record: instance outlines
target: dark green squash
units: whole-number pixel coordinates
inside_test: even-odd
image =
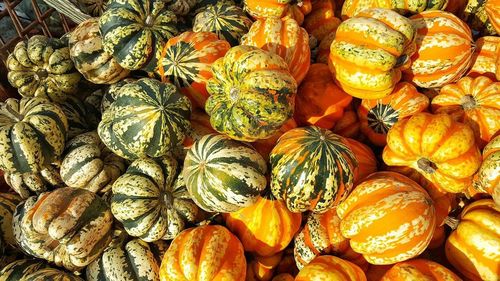
[[[0,280],[5,281],[19,281],[30,274],[37,272],[42,269],[48,267],[48,264],[41,260],[35,259],[21,259],[13,262],[4,267],[0,272]]]

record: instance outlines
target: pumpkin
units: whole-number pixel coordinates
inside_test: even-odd
[[[445,249],[446,256],[449,262],[462,274],[469,279],[491,281],[497,280],[500,275],[500,237],[498,233],[498,228],[500,224],[500,210],[491,199],[484,199],[472,203],[464,208],[460,216],[458,225],[455,230],[451,233],[446,242]]]
[[[333,133],[328,130],[313,126],[291,129],[281,136],[270,155],[270,163],[272,168],[271,177],[271,186],[273,195],[277,198],[285,201],[289,210],[293,212],[302,212],[309,210],[316,212],[324,212],[343,201],[353,186],[354,171],[358,168],[358,163],[346,139]]]
[[[356,265],[350,262],[334,256],[326,255],[317,257],[310,263],[303,268],[296,277],[294,281],[319,281],[323,280],[340,281],[367,281],[366,277],[363,271]]]
[[[423,175],[438,188],[448,192],[457,193],[466,189],[471,185],[472,177],[479,167],[481,160],[480,152],[475,142],[473,130],[466,125],[453,120],[451,116],[444,114],[433,115],[428,113],[418,113],[407,119],[399,120],[389,131],[387,137],[387,144],[382,154],[383,159],[386,165],[411,167]]]
[[[485,36],[476,40],[474,53],[472,59],[472,65],[467,75],[468,76],[475,78],[479,76],[485,76],[493,80],[497,79],[495,75],[500,64],[497,63],[497,60],[500,56],[500,37],[494,36]]]
[[[127,84],[137,81],[136,79],[130,78],[126,78],[118,82],[113,84],[108,87],[103,91],[103,95],[101,99],[100,110],[101,113],[104,113],[111,105],[116,99],[121,92],[121,88]]]
[[[193,23],[193,32],[214,32],[221,40],[225,40],[230,43],[231,46],[237,46],[241,37],[248,32],[252,24],[252,20],[249,19],[241,8],[233,4],[221,1],[220,1],[214,5],[210,5],[195,16]]]
[[[310,66],[310,59],[309,36],[306,30],[302,28],[294,19],[265,18],[255,21],[252,25],[248,33],[242,37],[241,44],[258,47],[271,53],[276,54],[283,58],[287,64],[291,74],[295,79],[298,85],[302,82]]]
[[[296,20],[300,26],[304,20],[304,16],[311,12],[312,8],[311,0],[299,0],[295,1],[291,0],[244,0],[245,10],[253,17],[257,19],[268,18],[291,18]]]
[[[492,195],[494,199],[498,206],[500,206],[500,140],[500,136],[497,136],[490,141],[484,148],[482,154],[483,161],[477,173],[474,178],[473,187],[478,191],[487,193]]]
[[[360,121],[360,128],[363,134],[374,144],[378,146],[384,146],[386,143],[387,134],[389,130],[394,124],[400,120],[426,110],[429,105],[429,99],[423,94],[418,92],[414,86],[406,82],[402,82],[397,84],[392,93],[389,95],[380,99],[363,99],[358,109],[358,114]]]
[[[135,82],[128,83],[119,89],[119,94],[108,110],[104,112],[98,127],[98,133],[103,143],[112,151],[118,155],[130,160],[142,157],[158,157],[164,155],[176,146],[181,144],[184,139],[186,129],[189,125],[189,119],[191,108],[189,100],[179,92],[173,84],[160,82],[149,78],[143,78]]]
[[[377,172],[377,159],[370,147],[354,139],[346,138],[349,147],[353,153],[355,157],[358,164],[358,169],[355,169],[354,174],[354,184],[358,183],[372,173]]]
[[[167,40],[177,34],[177,18],[174,13],[166,9],[164,0],[147,0],[138,2],[134,0],[111,0],[106,10],[99,19],[99,27],[102,38],[102,42],[105,52],[111,54],[114,58],[123,68],[131,70],[144,69],[150,71],[156,68],[156,64],[157,60],[160,56],[162,47]]]
[[[241,209],[235,212],[229,213],[224,216],[227,228],[239,238],[243,245],[245,251],[253,253],[263,257],[268,257],[276,254],[286,248],[291,241],[301,225],[302,214],[298,213],[293,213],[288,210],[285,203],[276,199],[270,192],[267,192],[252,205]]]
[[[252,146],[259,152],[266,162],[268,162],[270,153],[276,144],[279,138],[286,132],[297,127],[298,126],[294,118],[290,118],[276,133],[269,138],[260,140],[258,140],[252,143]]]
[[[0,152],[0,169],[5,171],[18,172],[23,173],[40,171],[45,166],[59,159],[63,151],[68,129],[68,123],[65,114],[59,106],[42,98],[23,98],[20,100],[10,98],[0,104]]]
[[[46,263],[40,260],[32,259],[20,259],[8,264],[0,272],[0,280],[5,281],[14,281],[25,280],[24,277],[30,274],[35,273],[44,268],[49,267]]]
[[[65,102],[59,104],[66,117],[68,122],[68,126],[67,139],[71,139],[79,135],[96,129],[98,125],[100,118],[100,112],[96,112],[88,102],[82,101],[78,98],[73,96],[69,96]]]
[[[68,272],[65,272],[57,269],[51,268],[44,268],[23,277],[22,281],[44,281],[48,280],[55,281],[84,281],[83,279],[79,277]]]
[[[350,109],[349,109],[345,111],[341,119],[337,121],[335,125],[332,129],[332,132],[341,136],[351,138],[355,138],[359,135],[360,131],[360,123],[357,116],[356,112]]]
[[[206,81],[212,77],[210,69],[213,62],[219,58],[224,56],[230,47],[229,43],[223,40],[219,40],[215,33],[207,32],[194,32],[188,31],[168,40],[162,51],[158,64],[157,72],[161,77],[164,82],[169,81],[178,87],[184,95],[190,98],[193,105],[203,108],[208,97],[208,93],[206,89]]]
[[[189,150],[185,159],[182,174],[187,188],[194,202],[202,209],[209,212],[235,212],[256,202],[261,191],[265,189],[267,181],[265,175],[267,168],[266,164],[261,155],[250,146],[231,139],[227,136],[211,134],[204,136],[195,142]]]
[[[495,30],[497,34],[500,34],[500,1],[496,0],[488,0],[485,5],[484,8],[488,17],[490,23]]]
[[[394,10],[402,14],[410,13],[414,14],[422,12],[426,10],[443,10],[447,6],[448,2],[458,1],[456,0],[406,0],[387,1],[371,0],[346,0],[343,5],[341,14],[343,19],[346,19],[355,16],[359,13],[366,9],[371,8],[385,8]]]
[[[409,261],[399,262],[389,269],[381,279],[381,281],[396,281],[408,279],[420,280],[439,281],[443,280],[454,281],[461,281],[462,279],[458,277],[455,273],[443,266],[435,262],[429,260],[423,259],[415,259]]]
[[[20,95],[24,97],[36,97],[47,98],[52,101],[57,102],[63,102],[67,96],[75,93],[81,77],[80,73],[74,69],[74,65],[70,58],[69,50],[62,40],[49,38],[42,35],[34,35],[27,40],[17,43],[12,53],[9,55],[5,64],[8,70],[7,78],[9,82],[13,87],[17,88]]]
[[[184,16],[188,14],[192,8],[194,8],[197,2],[197,0],[174,0],[169,4],[168,9],[173,12],[177,15],[180,16]]]
[[[263,257],[256,255],[251,257],[247,262],[247,270],[246,277],[245,281],[268,281],[272,278],[274,271],[280,262],[284,252],[278,252],[277,254],[267,257]]]
[[[316,61],[318,63],[328,64],[328,61],[330,53],[330,48],[333,41],[335,37],[336,33],[335,31],[332,31],[321,40],[320,42],[317,50]]]
[[[468,23],[471,28],[474,35],[476,36],[495,35],[496,31],[490,20],[490,18],[486,9],[486,3],[490,2],[490,0],[468,0],[464,10],[462,14],[461,13],[461,18]],[[494,3],[489,5],[490,9],[496,5],[499,5]],[[495,14],[491,14],[492,16]]]
[[[324,1],[312,1],[312,11],[305,18],[304,23],[304,27],[310,35],[314,36],[317,40],[321,41],[325,37],[332,32],[336,30],[341,21],[335,17],[335,2],[332,0],[328,0]]]
[[[294,117],[300,125],[315,125],[322,128],[329,129],[333,127],[336,121],[338,121],[342,116],[346,107],[352,102],[352,97],[346,93],[336,85],[326,64],[315,63],[317,64],[312,64],[304,80],[298,89],[295,102],[295,108]]]
[[[212,66],[213,77],[207,82],[207,89],[210,95],[205,106],[205,110],[210,117],[210,121],[214,129],[235,139],[245,141],[253,141],[270,137],[293,115],[293,99],[297,89],[297,83],[288,70],[288,66],[282,58],[276,55],[252,46],[237,46],[230,49],[223,58],[218,59]]]
[[[428,245],[432,237],[436,223],[436,217],[432,199],[422,187],[405,176],[392,172],[378,172],[370,175],[352,191],[345,201],[337,207],[337,213],[341,220],[341,232],[343,236],[350,239],[350,245],[355,252],[363,254],[364,258],[371,264],[391,264],[415,257],[422,253]]]
[[[335,37],[330,48],[329,65],[337,84],[346,92],[355,97],[366,99],[378,99],[390,94],[401,78],[401,71],[406,63],[408,57],[412,55],[414,48],[415,29],[410,20],[391,10],[378,8],[372,8],[359,13],[354,17],[342,22],[337,29]]]
[[[405,70],[404,75],[405,81],[410,81],[420,87],[427,88],[441,87],[449,83],[453,83],[463,76],[468,69],[472,62],[473,46],[473,41],[470,29],[467,24],[454,15],[450,13],[442,11],[425,11],[410,18],[417,31],[416,39],[417,49],[411,58],[411,67]]]
[[[14,235],[17,242],[24,251],[34,257],[41,258],[72,271],[82,269],[100,255],[111,239],[113,217],[107,203],[90,191],[83,189],[66,187],[57,189],[51,192],[44,193],[37,197],[33,196],[17,206],[13,217]]]
[[[160,271],[160,281],[182,281],[186,280],[197,281],[213,281],[217,280],[240,281],[245,280],[247,264],[244,255],[244,251],[240,241],[228,230],[225,227],[217,225],[205,225],[183,231],[174,239],[162,260]]]
[[[59,167],[52,165],[47,165],[37,172],[28,172],[24,173],[16,172],[5,172],[4,177],[6,182],[15,192],[19,194],[21,198],[26,199],[34,194],[39,194],[48,190],[56,188],[63,187],[64,183],[59,172]]]
[[[5,249],[6,246],[16,247],[16,242],[13,235],[13,231],[12,222],[13,214],[17,205],[21,202],[21,198],[17,195],[8,193],[0,193],[0,241]]]

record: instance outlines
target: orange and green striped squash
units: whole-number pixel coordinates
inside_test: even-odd
[[[396,264],[390,269],[387,271],[380,281],[390,281],[413,280],[440,281],[461,281],[463,280],[450,270],[443,266],[438,263],[429,260],[423,259],[416,259],[408,261],[400,262]]]
[[[423,188],[410,179],[400,174],[392,172],[377,172],[368,177],[353,190],[346,200],[337,207],[337,213],[341,220],[341,231],[343,236],[350,239],[350,245],[354,251],[362,254],[370,264],[391,264],[409,259],[417,256],[423,252],[431,240],[436,224],[435,209],[431,198]]]
[[[365,281],[367,280],[363,270],[356,265],[350,262],[334,256],[324,255],[316,258],[302,269],[296,277],[294,281],[321,281],[325,280],[334,281]]]
[[[485,146],[483,150],[482,155],[483,160],[479,169],[477,173],[474,177],[473,185],[475,190],[486,193],[491,194],[498,207],[500,204],[500,136],[496,136]]]
[[[471,77],[485,76],[493,80],[496,80],[496,74],[497,70],[500,70],[500,61],[496,62],[500,57],[500,37],[494,36],[485,36],[476,40],[475,47],[472,60],[472,66],[469,71],[467,75]]]
[[[346,0],[343,5],[341,14],[343,19],[346,19],[355,16],[360,12],[366,9],[371,8],[382,8],[391,9],[396,11],[401,14],[405,14],[409,13],[414,14],[422,12],[426,10],[441,10],[445,8],[450,0],[353,0]],[[457,0],[451,0],[452,2]]]
[[[256,19],[269,18],[291,18],[296,20],[300,26],[302,25],[305,15],[309,14],[312,9],[312,5],[311,0],[244,0],[244,5],[245,9],[250,15]]]
[[[485,6],[485,10],[491,24],[498,34],[500,34],[500,1],[498,0],[487,0]]]
[[[297,128],[297,124],[294,118],[290,118],[277,132],[270,137],[266,139],[261,139],[256,141],[252,143],[252,145],[261,155],[268,163],[270,153],[276,144],[278,140],[283,134],[292,129]]]
[[[496,1],[486,0],[468,0],[464,10],[462,14],[460,15],[461,19],[465,21],[471,29],[474,36],[478,36],[495,35],[496,31],[492,21],[491,21],[486,8],[487,3],[492,2],[490,5],[490,9],[494,7],[498,9],[498,4],[493,3]],[[495,14],[491,14],[492,17]]]
[[[401,70],[405,67],[408,57],[412,55],[414,48],[415,29],[410,20],[389,9],[375,8],[362,11],[355,16],[341,23],[337,29],[335,37],[330,48],[329,65],[337,84],[346,92],[354,97],[366,99],[377,99],[389,95],[401,78]]]
[[[359,141],[350,138],[346,138],[348,145],[351,149],[358,163],[358,169],[355,170],[354,175],[354,184],[357,184],[369,175],[377,171],[377,159],[374,153],[370,147]]]
[[[333,31],[335,31],[341,22],[342,21],[335,16],[335,2],[332,0],[317,0],[312,2],[312,9],[311,13],[306,16],[303,25],[307,32],[319,41],[320,41],[326,36]]]

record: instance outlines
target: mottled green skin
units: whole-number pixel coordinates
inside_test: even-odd
[[[84,281],[83,279],[71,273],[52,268],[45,268],[39,270],[24,277],[22,281]]]
[[[9,246],[16,247],[16,243],[13,235],[12,224],[12,218],[17,204],[21,203],[21,197],[14,194],[6,193],[0,193],[0,237],[2,248],[6,248]]]
[[[23,278],[44,268],[48,268],[48,264],[41,260],[31,259],[20,259],[22,260],[17,260],[9,264],[0,271],[0,280],[5,281],[18,281],[23,280]]]
[[[104,113],[98,128],[99,135],[104,144],[119,156],[132,160],[143,157],[158,157],[164,155],[184,141],[185,133],[190,124],[191,105],[189,99],[180,93],[173,84],[160,82],[154,79],[144,78],[135,82],[129,83],[123,86],[118,97]]]
[[[83,133],[91,131],[96,129],[98,124],[98,116],[93,116],[90,106],[76,97],[71,96],[66,99],[66,101],[60,104],[61,108],[67,117],[68,123],[69,128],[67,138],[70,139],[74,137]]]
[[[121,87],[129,83],[136,81],[136,79],[130,78],[126,78],[124,79],[111,85],[104,91],[100,106],[100,110],[103,114],[111,105],[116,99],[116,97],[120,94],[121,90],[120,92]]]
[[[16,172],[5,172],[4,177],[7,184],[24,199],[25,199],[33,195],[37,195],[43,192],[64,186],[64,183],[61,178],[59,171],[59,167],[52,165],[48,165],[43,167],[40,171],[34,172],[28,172],[24,173]]]

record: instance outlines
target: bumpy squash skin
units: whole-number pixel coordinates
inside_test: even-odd
[[[304,16],[310,13],[312,9],[312,5],[311,0],[302,0],[298,1],[288,0],[244,0],[245,10],[247,12],[253,17],[257,19],[268,18],[291,18],[297,21],[299,25],[302,25],[304,18]]]
[[[10,263],[6,266],[0,271],[0,279],[3,281],[15,281],[24,280],[23,278],[28,275],[37,272],[42,269],[48,267],[48,264],[41,260],[35,259],[20,259]]]
[[[473,186],[478,192],[482,192],[490,194],[493,198],[498,207],[500,204],[500,135],[494,138],[484,147],[482,155],[483,160],[479,169],[477,173],[474,177]]]
[[[380,281],[395,281],[412,279],[417,280],[442,281],[461,281],[462,279],[458,277],[455,273],[443,266],[435,262],[429,260],[423,259],[416,259],[402,262],[396,264],[384,274]]]
[[[13,235],[13,229],[12,222],[13,214],[17,205],[21,202],[21,198],[17,195],[8,193],[0,193],[0,237],[1,243],[3,248],[7,248],[8,246],[12,247],[16,247],[16,242]]]
[[[466,75],[475,78],[479,76],[486,76],[494,81],[498,79],[496,79],[496,72],[500,70],[500,61],[497,60],[500,58],[500,37],[496,36],[485,36],[476,40],[475,44],[475,48],[472,59],[472,65],[470,69]]]
[[[296,277],[294,281],[319,281],[323,280],[338,281],[367,281],[366,277],[363,271],[356,265],[350,262],[334,256],[324,255],[316,258],[302,269]]]
[[[5,172],[4,177],[6,183],[17,193],[24,199],[36,194],[37,195],[43,192],[57,188],[65,186],[60,174],[58,166],[48,165],[43,167],[40,171],[36,172],[28,172],[24,173],[16,172]]]
[[[342,15],[343,19],[349,18],[354,16],[360,12],[366,9],[371,8],[385,8],[394,10],[401,14],[405,14],[409,13],[414,14],[422,12],[426,10],[443,10],[447,6],[448,2],[459,1],[457,0],[451,0],[453,1],[445,0],[394,0],[346,0],[342,7]]]
[[[44,281],[48,280],[55,281],[84,281],[83,279],[71,273],[52,268],[45,268],[37,271],[28,275],[24,276],[23,281]]]
[[[492,26],[495,30],[497,34],[500,34],[500,1],[496,0],[487,0],[485,6],[485,10],[489,20]]]

